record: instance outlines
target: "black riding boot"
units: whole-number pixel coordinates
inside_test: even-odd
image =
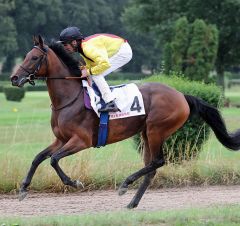
[[[114,100],[112,101],[111,101],[104,106],[100,109],[97,111],[102,112],[115,112],[119,111],[119,110]]]

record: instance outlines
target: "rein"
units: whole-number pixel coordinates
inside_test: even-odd
[[[34,77],[34,79],[41,80],[46,80],[61,79],[68,79],[66,80],[75,79],[79,79],[83,80],[86,78],[77,77],[67,76],[65,77]]]

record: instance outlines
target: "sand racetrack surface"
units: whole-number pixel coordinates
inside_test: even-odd
[[[0,195],[0,217],[15,216],[39,216],[62,215],[76,215],[88,213],[95,213],[125,210],[125,206],[128,204],[135,193],[135,190],[129,190],[124,196],[118,196],[117,191],[109,190],[102,191],[78,192],[65,194],[49,193],[34,193],[30,191],[27,197],[21,202],[18,200],[16,195]],[[157,210],[167,210],[182,209],[194,207],[203,207],[227,204],[240,204],[240,186],[211,186],[209,187],[192,187],[172,189],[147,190],[136,210],[152,211]]]

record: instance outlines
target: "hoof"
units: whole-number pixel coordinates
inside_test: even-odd
[[[137,207],[137,204],[131,203],[130,203],[125,207],[128,209],[132,209]]]
[[[118,191],[118,195],[121,196],[125,194],[127,192],[128,188],[122,187],[123,188],[120,187]]]
[[[84,188],[84,186],[82,182],[78,180],[75,180],[74,183],[74,187],[77,188]]]
[[[19,198],[18,196],[19,201],[21,201],[27,196],[28,192],[25,190],[19,192]]]

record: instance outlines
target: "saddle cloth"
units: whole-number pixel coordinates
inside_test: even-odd
[[[128,84],[126,84],[114,86],[110,86],[110,88],[114,96],[116,97],[115,102],[118,107],[120,111],[116,112],[109,112],[109,119],[113,119],[130,117],[134,116],[145,115],[145,110],[142,95],[136,85],[132,83]],[[102,106],[104,102],[101,97],[101,95],[94,83],[92,87],[90,87],[87,81],[83,80],[82,82],[83,86],[87,91],[88,96],[84,98],[90,98],[91,107],[100,118],[100,115],[98,111]],[[86,106],[86,102],[85,100],[85,104]]]

